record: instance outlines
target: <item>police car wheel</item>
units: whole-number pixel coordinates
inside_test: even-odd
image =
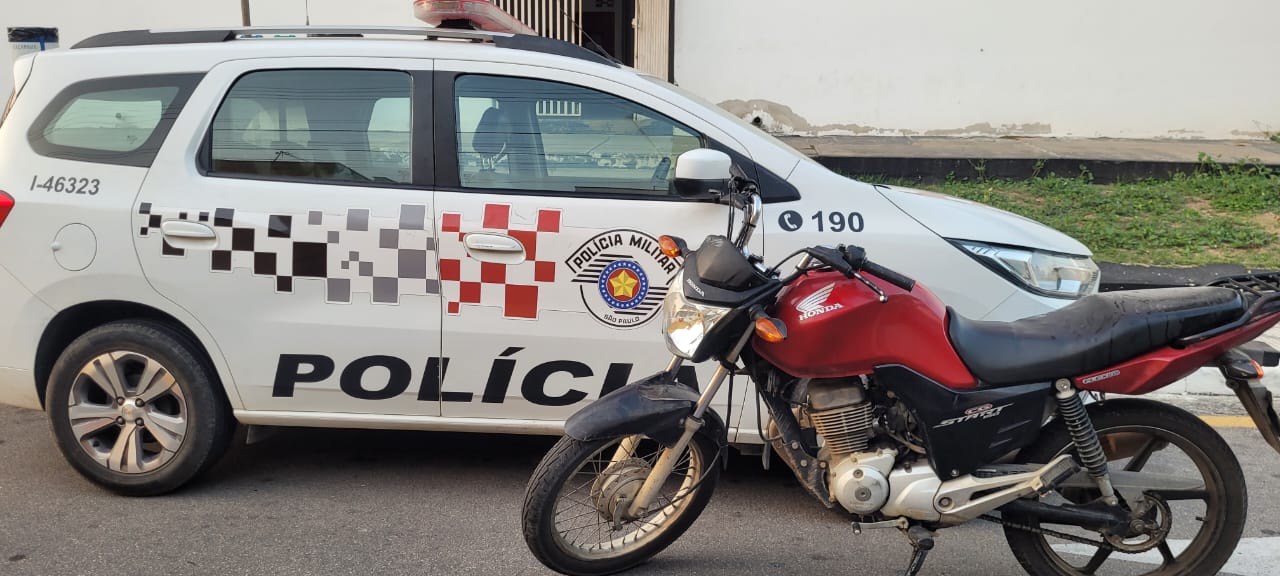
[[[693,524],[711,499],[721,469],[716,441],[699,432],[693,438],[649,508],[640,518],[627,519],[622,512],[648,475],[662,448],[657,442],[640,436],[629,456],[618,451],[624,437],[585,442],[563,437],[540,462],[528,485],[522,513],[525,542],[542,564],[565,575],[588,576],[612,574],[639,565],[669,546]]]
[[[68,462],[86,478],[116,493],[134,496],[160,495],[175,490],[210,468],[224,453],[235,429],[231,410],[216,383],[216,377],[187,338],[164,325],[142,321],[120,321],[90,330],[67,347],[54,365],[46,392],[46,405],[56,442]]]

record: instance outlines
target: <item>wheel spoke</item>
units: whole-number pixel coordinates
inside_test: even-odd
[[[82,370],[81,374],[88,377],[106,392],[114,398],[124,398],[127,394],[123,377],[120,373],[120,367],[113,352],[101,355],[94,359]]]
[[[1161,554],[1163,561],[1162,567],[1166,567],[1175,563],[1176,563],[1176,559],[1167,541],[1163,541],[1157,546]]]
[[[186,423],[184,419],[156,412],[152,412],[143,417],[145,427],[162,447],[169,452],[177,452],[185,435]]]
[[[176,387],[176,381],[171,374],[157,363],[153,361],[148,361],[147,370],[150,371],[153,366],[158,369],[152,376],[150,381],[145,380],[146,374],[144,372],[144,381],[140,380],[138,396],[144,401],[149,403],[162,396],[166,393],[172,391],[175,395],[179,395],[180,389]],[[141,387],[146,386],[145,390]]]
[[[160,363],[149,359],[146,362],[142,373],[138,379],[136,389],[136,395],[146,400],[154,398],[150,393],[153,387],[159,387],[167,390],[174,382],[172,378]]]
[[[692,491],[686,487],[701,475],[704,460],[692,447],[680,454],[673,454],[673,470],[663,482],[651,506],[632,519],[623,521],[615,528],[614,523],[598,511],[593,494],[587,494],[601,482],[610,478],[630,477],[639,470],[651,475],[654,463],[661,458],[666,449],[659,446],[650,448],[649,441],[645,440],[626,459],[616,462],[609,457],[618,453],[619,445],[602,447],[599,452],[585,459],[563,482],[552,515],[555,533],[560,542],[581,554],[610,556],[627,551],[662,532],[680,512],[682,502]]]
[[[117,409],[111,406],[88,404],[77,404],[68,407],[68,414],[74,436],[79,440],[114,425],[119,414]]]
[[[1081,570],[1082,573],[1087,574],[1094,574],[1110,556],[1112,552],[1112,550],[1105,548],[1099,548],[1090,560]]]
[[[563,518],[558,514],[555,516],[557,523],[562,522],[570,522],[577,519],[587,517],[591,515],[598,515],[599,511],[592,509],[585,512],[580,513],[570,517]]]
[[[1146,492],[1154,496],[1157,496],[1168,502],[1194,500],[1207,501],[1210,497],[1209,490],[1203,489],[1183,490],[1147,490]]]
[[[139,427],[132,422],[126,422],[117,439],[110,454],[108,461],[110,467],[113,471],[129,473],[142,471],[142,459],[143,453]]]
[[[1142,470],[1156,450],[1156,446],[1159,444],[1159,440],[1156,436],[1152,435],[1139,451],[1138,453],[1134,455],[1126,466],[1125,471],[1137,472]]]
[[[567,498],[577,493],[587,486],[591,486],[595,482],[595,478],[589,478],[588,480],[562,495],[562,498]]]

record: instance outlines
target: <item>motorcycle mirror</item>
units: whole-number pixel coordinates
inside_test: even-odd
[[[720,151],[708,149],[694,149],[681,154],[676,160],[674,184],[675,190],[681,197],[688,199],[713,199],[728,192],[731,177],[732,161],[728,155]]]

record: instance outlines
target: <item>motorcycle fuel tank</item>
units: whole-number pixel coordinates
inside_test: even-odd
[[[756,338],[752,344],[758,354],[785,372],[797,377],[827,378],[869,374],[878,366],[901,364],[951,389],[971,389],[977,386],[976,381],[955,352],[947,335],[946,306],[926,288],[918,284],[908,293],[863,271],[864,276],[883,290],[889,299],[882,303],[877,294],[857,280],[835,272],[819,272],[808,274],[795,282],[782,293],[770,313],[786,325],[787,339],[773,344]]]

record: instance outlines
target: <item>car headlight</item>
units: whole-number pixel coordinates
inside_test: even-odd
[[[989,268],[1008,278],[1013,279],[1023,287],[1034,293],[1052,297],[1076,299],[1097,292],[1100,280],[1099,267],[1088,257],[1059,254],[1024,248],[996,245],[970,241],[953,240],[952,242]]]
[[[706,336],[732,309],[706,305],[690,301],[685,298],[683,290],[684,274],[675,278],[663,301],[664,333],[668,349],[674,354],[687,359],[693,359]]]

